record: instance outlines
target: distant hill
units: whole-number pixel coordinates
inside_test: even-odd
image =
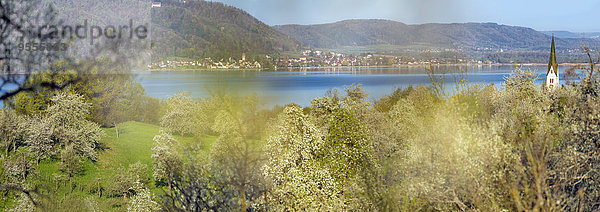
[[[109,25],[113,26],[128,25],[130,20],[134,26],[150,22],[150,10],[151,2],[147,0],[41,0],[43,9],[51,6],[55,9],[61,22],[65,25],[73,27],[83,25],[86,19],[89,27],[94,26],[99,26],[103,27]],[[88,55],[92,46],[89,39],[80,39],[74,41],[71,46],[72,56],[76,57]],[[148,54],[144,54],[142,61],[148,60]],[[88,38],[90,36],[88,30]]]
[[[600,32],[588,32],[584,33],[580,32],[560,31],[540,31],[543,33],[547,35],[552,35],[554,32],[555,37],[562,38],[568,38],[579,39],[584,38],[595,39],[599,39],[600,41]]]
[[[242,10],[216,2],[187,0],[185,4],[175,0],[162,0],[162,7],[152,9],[153,37],[156,49],[154,53],[158,56],[169,56],[173,55],[187,57],[213,57],[222,58],[233,57],[239,59],[244,52],[248,55],[267,54],[297,50],[302,44],[265,24]]]
[[[162,0],[162,7],[151,9],[151,0],[41,0],[46,4],[55,5],[61,18],[68,24],[80,24],[86,18],[91,25],[119,25],[133,20],[135,24],[151,23],[152,39],[153,43],[152,52],[153,60],[175,57],[200,58],[206,57],[239,59],[244,52],[250,58],[267,54],[275,54],[287,51],[296,51],[306,46],[316,48],[331,48],[373,46],[398,55],[407,53],[403,49],[460,49],[476,57],[486,54],[507,51],[518,52],[545,52],[549,49],[550,37],[547,32],[542,33],[526,27],[509,26],[490,23],[423,24],[409,25],[399,22],[386,20],[347,20],[329,24],[311,25],[283,25],[271,27],[263,23],[242,10],[219,3],[199,0],[168,0]],[[571,54],[571,50],[580,48],[581,39],[576,33],[556,32],[557,42],[557,50]],[[590,34],[585,38],[599,37],[600,33]],[[594,40],[597,47],[600,39]]]
[[[243,52],[250,57],[258,55],[278,53],[284,51],[293,51],[303,45],[299,42],[263,23],[242,10],[216,2],[210,2],[199,0],[189,0],[185,1],[175,0],[162,0],[162,6],[157,8],[151,8],[151,0],[43,0],[44,4],[53,4],[57,9],[59,15],[68,25],[81,24],[86,18],[90,24],[103,26],[128,24],[129,20],[133,20],[134,24],[150,23],[152,32],[152,56],[154,60],[161,58],[174,57],[203,58],[203,57],[224,58],[232,57],[240,59]]]
[[[322,48],[337,48],[347,46],[390,45],[408,46],[413,45],[420,45],[443,48],[461,48],[467,50],[478,50],[488,48],[493,49],[516,50],[547,50],[551,37],[547,35],[530,28],[494,24],[496,23],[465,23],[443,24],[427,24],[409,25],[399,22],[387,20],[347,20],[334,23],[314,25],[285,25],[273,26],[278,30],[302,42],[309,47]],[[557,42],[557,49],[578,48],[580,42],[574,39],[565,39],[559,38]]]
[[[83,20],[88,20],[90,25],[99,25],[99,26],[128,24],[131,19],[135,24],[149,21],[151,1],[145,0],[41,0],[42,4],[46,7],[50,5],[54,6],[60,18],[64,23],[69,25],[82,24]]]

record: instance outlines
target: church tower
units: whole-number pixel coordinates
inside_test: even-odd
[[[545,83],[548,89],[553,89],[559,86],[559,80],[558,65],[556,59],[554,36],[552,36],[551,52],[550,59],[548,66],[547,74]]]

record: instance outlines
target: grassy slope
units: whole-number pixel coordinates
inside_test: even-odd
[[[98,153],[98,162],[86,161],[84,165],[85,171],[80,175],[74,178],[75,187],[73,194],[80,197],[89,196],[93,196],[97,183],[97,178],[100,178],[100,184],[105,188],[110,185],[112,177],[120,166],[127,168],[129,165],[139,161],[148,166],[148,176],[152,176],[151,169],[153,161],[151,157],[152,151],[154,144],[153,137],[159,133],[161,127],[154,125],[136,122],[128,122],[120,125],[120,137],[116,138],[116,134],[114,128],[108,128],[104,129],[106,134],[103,138],[101,142],[106,145],[107,149]],[[37,181],[37,184],[42,184],[54,186],[55,182],[46,180],[53,178],[53,173],[60,173],[59,167],[60,161],[55,159],[42,161],[38,169],[41,179],[31,179]],[[200,142],[200,146],[204,153],[208,152],[216,138],[212,136],[192,137],[186,137],[174,136],[182,145]],[[100,206],[111,206],[119,205],[123,206],[120,198],[110,198],[103,196],[100,200]],[[68,186],[61,186],[57,195],[64,196],[70,192]],[[161,191],[152,184],[147,187],[156,192]],[[121,210],[126,209],[123,207],[111,209]],[[77,187],[83,188],[80,191]]]

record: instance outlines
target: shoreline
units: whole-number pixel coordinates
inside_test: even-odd
[[[461,63],[463,64],[402,64],[382,66],[328,66],[306,67],[282,67],[275,69],[271,68],[267,68],[237,69],[222,69],[200,68],[176,68],[170,69],[166,68],[156,69],[150,69],[138,70],[144,72],[175,72],[198,71],[228,72],[235,71],[280,71],[303,70],[311,70],[334,69],[346,69],[344,70],[358,69],[379,68],[383,69],[406,68],[414,68],[434,66],[439,67],[449,67],[453,66],[466,67],[481,67],[486,66],[490,67],[495,66],[518,66],[529,67],[542,66],[546,66],[549,64],[541,63],[524,63],[518,64],[505,63],[483,64],[467,64]],[[559,66],[565,66],[569,67],[576,66],[589,66],[590,63],[560,63]]]

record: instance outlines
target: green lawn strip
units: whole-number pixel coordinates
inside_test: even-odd
[[[107,149],[98,151],[97,161],[93,162],[89,159],[85,159],[83,165],[84,171],[78,175],[74,176],[72,180],[73,184],[72,191],[66,179],[59,183],[59,190],[54,194],[58,197],[64,196],[77,197],[95,196],[98,180],[100,181],[100,185],[105,189],[113,183],[112,179],[119,167],[123,166],[128,169],[129,165],[139,161],[148,166],[148,177],[150,177],[152,183],[146,185],[154,194],[161,194],[163,188],[158,188],[154,185],[154,181],[151,168],[154,161],[151,157],[153,148],[155,144],[153,140],[154,136],[159,134],[160,130],[160,126],[137,122],[127,122],[119,125],[119,138],[116,138],[116,133],[114,128],[104,128],[105,135],[101,141],[102,145]],[[50,159],[42,160],[37,168],[38,175],[34,178],[29,178],[28,182],[53,188],[56,187],[55,175],[64,175],[60,170],[60,159],[54,158]],[[208,154],[217,138],[216,136],[205,135],[197,136],[182,136],[174,135],[174,138],[178,141],[176,147],[178,151],[182,152],[187,148],[193,146],[199,151],[198,154]],[[114,206],[124,204],[119,198],[103,195],[99,202],[100,206],[111,206],[112,209],[123,210],[122,207],[114,208]]]
[[[88,180],[94,180],[98,177],[108,179],[115,174],[119,167],[128,168],[130,164],[135,163],[139,161],[143,164],[147,165],[149,171],[148,174],[151,178],[151,169],[153,161],[151,157],[152,152],[151,150],[154,145],[153,137],[159,133],[160,126],[136,122],[127,122],[119,125],[119,138],[116,138],[116,133],[114,128],[105,128],[106,135],[101,141],[106,145],[107,149],[99,152],[98,160],[89,172]],[[154,185],[146,185],[151,187]]]

